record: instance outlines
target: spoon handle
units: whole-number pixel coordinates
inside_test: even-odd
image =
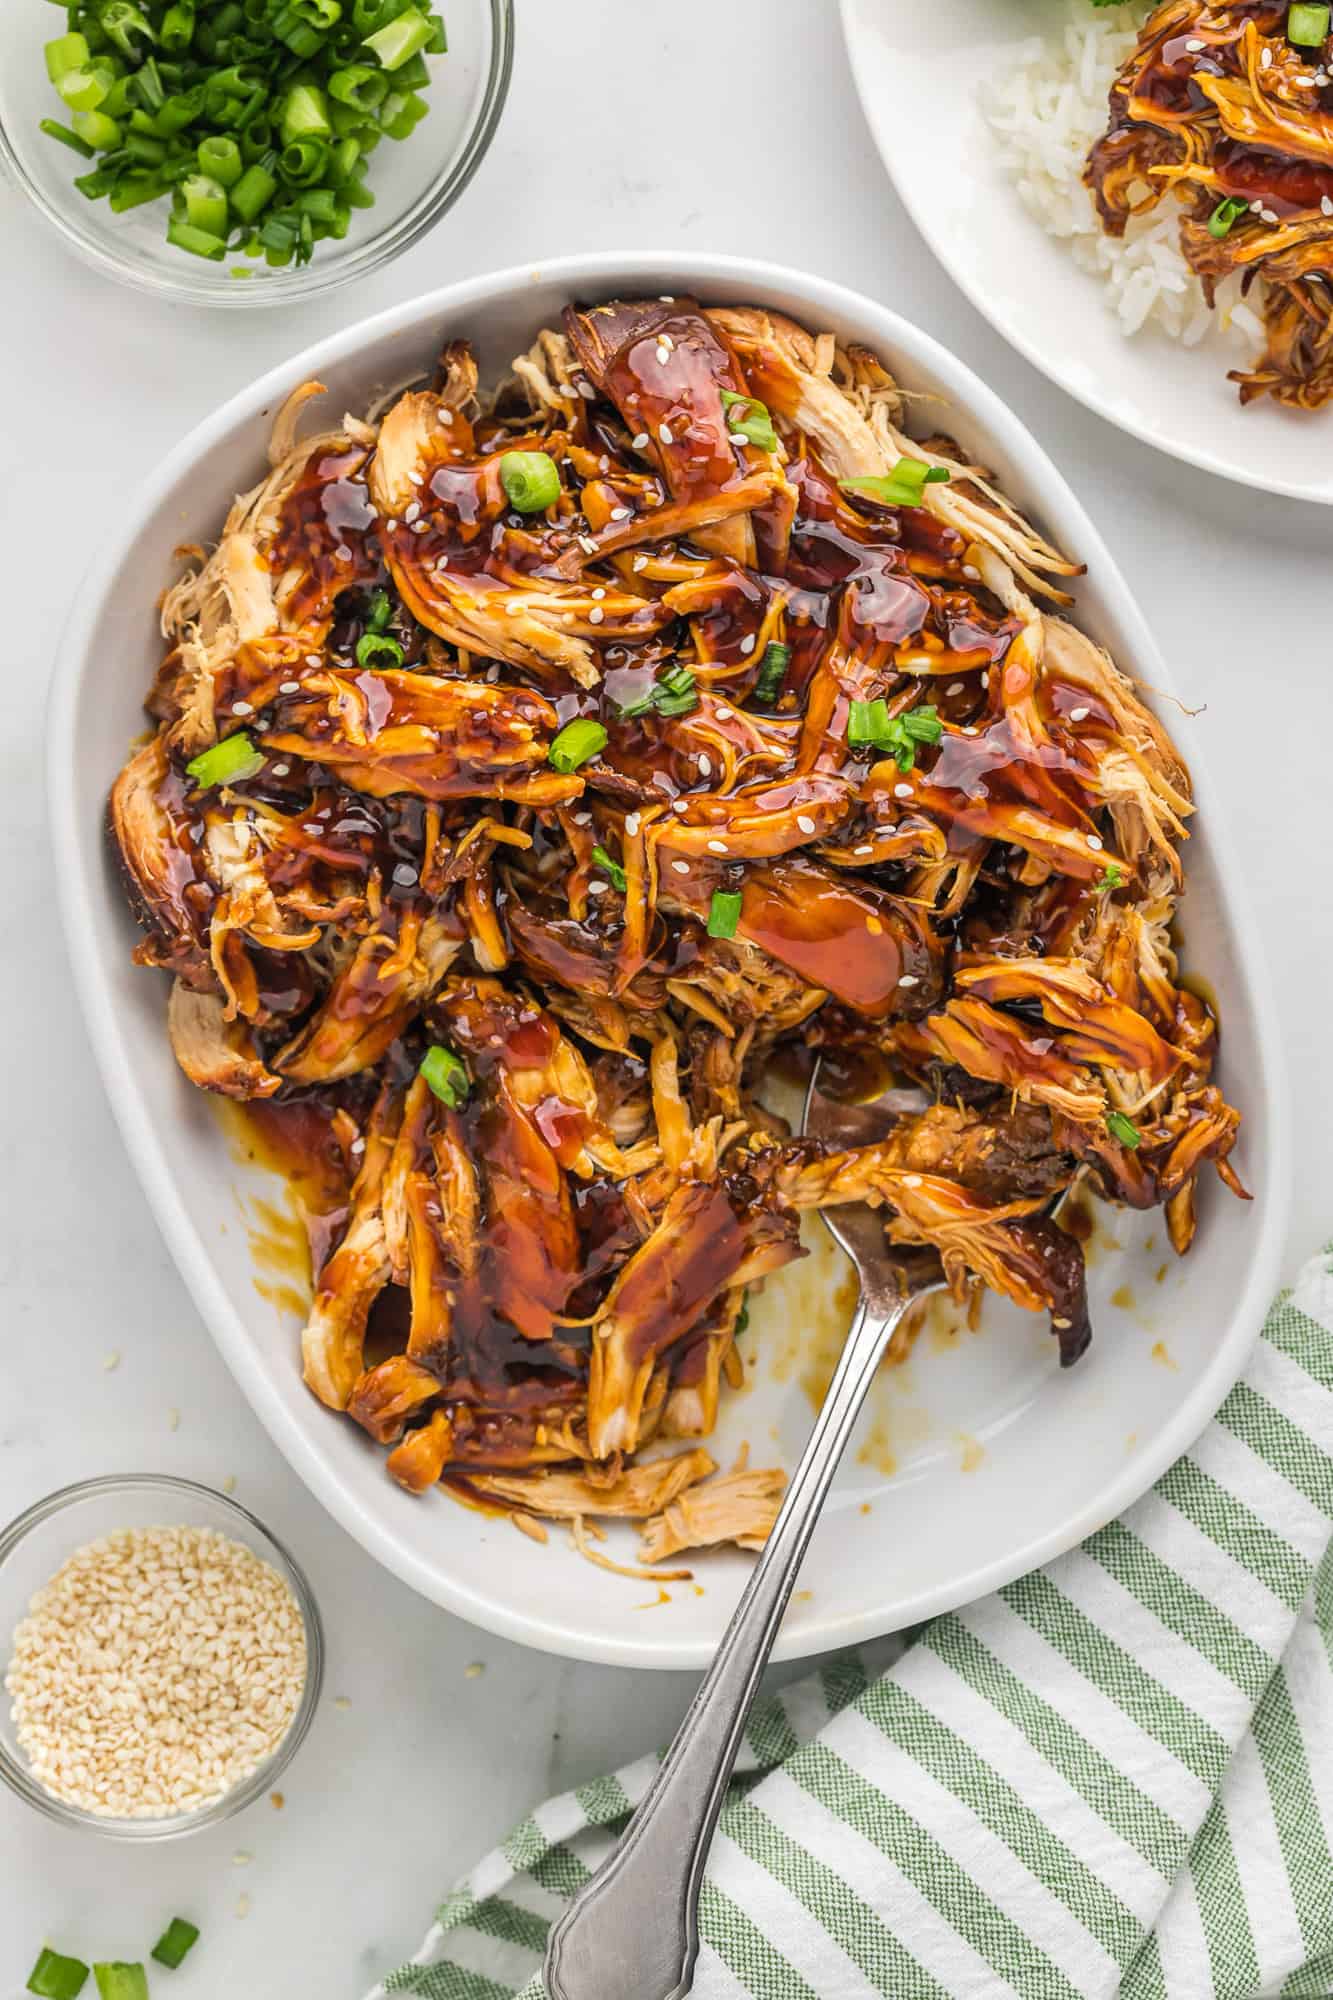
[[[550,1935],[544,1974],[549,2000],[684,2000],[690,1989],[698,1947],[697,1905],[706,1858],[749,1713],[826,1493],[886,1343],[916,1294],[905,1290],[902,1296],[870,1302],[862,1296],[828,1393],[770,1534],[711,1665],[661,1765],[615,1850],[570,1905]]]

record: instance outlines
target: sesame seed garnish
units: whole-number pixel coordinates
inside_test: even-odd
[[[285,1579],[244,1545],[215,1530],[181,1526],[120,1530],[76,1549],[35,1596],[16,1630],[6,1681],[17,1739],[42,1789],[88,1813],[109,1818],[158,1819],[199,1810],[231,1792],[278,1748],[298,1707],[307,1673],[305,1628]]]
[[[279,777],[284,777],[289,774],[291,768],[288,763],[283,762],[272,766],[272,775]]]
[[[912,795],[912,787],[904,783],[895,784],[894,791],[894,795],[900,798],[910,798]]]
[[[688,875],[690,871],[690,866],[686,861],[679,859],[673,859],[671,863],[672,870],[679,874],[684,875]]]
[[[1260,62],[1260,67],[1266,70],[1271,67],[1273,58],[1271,49],[1266,47],[1261,51]]]
[[[1205,43],[1201,39],[1195,38],[1186,39],[1185,46],[1186,51],[1193,53],[1198,53],[1205,47]]]
[[[807,814],[798,814],[796,822],[800,831],[807,835],[813,835],[816,830],[816,821]]]
[[[743,655],[747,655],[753,651],[756,641],[754,634],[746,634],[741,638],[739,650]]]
[[[1263,204],[1261,199],[1256,198],[1250,202],[1249,206],[1252,213],[1259,214],[1262,212]]]
[[[747,445],[750,441],[744,433],[736,430],[728,430],[728,437],[733,444],[743,447]]]
[[[604,599],[606,595],[605,587],[601,586],[593,587],[591,595],[595,601],[600,601]]]
[[[658,435],[662,444],[669,445],[673,443],[673,436],[669,424],[664,422],[659,427]]]
[[[419,879],[417,869],[407,862],[396,864],[393,870],[393,881],[400,886],[406,887],[415,885]]]
[[[604,475],[610,471],[610,462],[609,458],[606,454],[602,454],[599,458],[598,462],[599,470]]]
[[[1333,216],[1333,198],[1327,195],[1321,196],[1321,212],[1326,216]]]
[[[1085,706],[1080,706],[1070,710],[1069,715],[1069,719],[1074,722],[1080,722],[1086,719],[1090,712],[1089,708]]]
[[[588,885],[588,895],[593,896],[599,896],[606,893],[609,885],[600,879],[591,881]]]
[[[981,685],[984,690],[989,687],[990,676],[988,670],[984,670],[980,677]]]
[[[644,431],[638,433],[632,438],[631,443],[634,449],[640,450],[647,446],[650,441],[648,432]]]
[[[386,524],[388,531],[392,533],[397,530],[398,524],[396,518],[390,517]]]
[[[917,976],[909,974],[902,974],[897,983],[899,987],[906,988],[911,988],[916,986],[920,983]]]
[[[288,680],[279,684],[279,692],[285,694],[295,693],[300,691],[300,683],[296,680]]]
[[[625,834],[632,839],[639,833],[641,821],[638,813],[631,812],[626,817],[624,824]]]
[[[648,562],[648,558],[643,552],[635,555],[632,561],[632,570],[637,573],[646,569]]]
[[[724,704],[720,703],[716,705],[715,714],[717,719],[723,721],[732,719],[733,711]]]
[[[410,525],[418,519],[421,513],[421,506],[419,501],[413,500],[404,512],[403,520]]]
[[[919,1188],[922,1184],[922,1177],[918,1174],[913,1173],[904,1176],[904,1186],[911,1188]]]
[[[980,571],[973,565],[965,563],[962,567],[962,573],[965,578],[972,581],[976,581],[980,580]]]
[[[688,806],[685,800],[677,798],[671,802],[671,810],[678,814],[683,814],[687,812]]]
[[[1264,221],[1271,225],[1276,225],[1279,220],[1277,212],[1266,206],[1261,212],[1261,216]]]
[[[247,716],[254,713],[253,705],[243,700],[238,700],[232,703],[232,713],[241,716]]]
[[[305,657],[305,663],[312,668],[318,668],[322,666],[323,662],[320,655],[313,653],[308,653]]]
[[[411,469],[407,473],[407,477],[410,483],[415,487],[419,487],[423,482],[423,475],[419,470]]]
[[[436,569],[441,571],[447,569],[449,562],[449,556],[446,554],[440,554],[436,556],[434,565]]]
[[[675,299],[674,295],[663,294],[659,296],[660,302],[671,304],[675,304]]]
[[[707,843],[708,850],[711,852],[725,855],[727,851],[725,843],[718,839],[710,838]]]
[[[353,553],[350,547],[345,543],[339,543],[334,550],[335,557],[339,562],[348,563],[353,560]]]
[[[601,604],[594,604],[588,613],[589,621],[594,624],[600,624],[603,620],[605,615]]]
[[[619,506],[612,509],[609,518],[614,521],[623,521],[631,518],[631,510],[627,507]]]
[[[572,820],[574,824],[582,827],[586,827],[592,823],[592,814],[586,810],[572,815]]]
[[[358,1135],[350,1144],[349,1149],[350,1153],[354,1155],[359,1155],[365,1151],[366,1142],[363,1136]]]
[[[873,844],[861,844],[854,848],[853,852],[855,857],[863,857],[872,855],[874,851]]]
[[[711,776],[712,768],[711,760],[707,753],[700,753],[697,759],[697,767],[700,774],[705,777]]]
[[[655,358],[659,366],[664,366],[668,363],[670,356],[670,351],[665,345],[659,344],[655,351]]]
[[[587,554],[592,555],[597,553],[597,543],[592,537],[586,534],[580,533],[576,537],[579,547]]]
[[[419,536],[429,531],[430,524],[427,520],[421,519],[412,524],[412,532]]]
[[[1104,843],[1100,836],[1094,833],[1090,833],[1087,837],[1087,844],[1090,848],[1100,851],[1103,847]]]
[[[438,420],[442,425],[447,425],[453,423],[453,413],[450,409],[441,407],[437,413]]]
[[[574,383],[577,394],[584,400],[595,400],[596,392],[592,385],[581,378]]]

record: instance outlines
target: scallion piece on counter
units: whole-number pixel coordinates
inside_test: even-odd
[[[244,731],[239,731],[202,752],[186,765],[187,774],[201,787],[205,789],[225,784],[240,782],[257,774],[264,764],[263,755]]]
[[[451,1108],[458,1108],[466,1102],[471,1086],[471,1081],[467,1068],[459,1056],[447,1046],[438,1044],[430,1047],[420,1065],[419,1074],[436,1097]]]
[[[714,891],[711,897],[707,923],[707,932],[711,937],[728,939],[735,936],[741,912],[742,900],[741,892]]]
[[[623,894],[627,886],[626,874],[622,865],[613,858],[601,844],[593,846],[592,859],[609,878],[614,888]]]
[[[947,483],[951,476],[946,468],[928,465],[915,457],[904,456],[899,458],[888,475],[859,477],[838,482],[840,490],[866,496],[886,506],[901,507],[919,507],[923,502],[925,485],[932,483]]]
[[[94,1963],[93,1970],[100,2000],[149,2000],[149,1991],[145,1969],[141,1962],[113,1962]]]
[[[88,1979],[90,1968],[84,1962],[44,1947],[40,1953],[27,1982],[26,1990],[42,2000],[76,2000]]]
[[[1329,35],[1330,7],[1325,4],[1300,4],[1300,0],[1289,7],[1287,19],[1287,35],[1290,42],[1299,47],[1319,47]]]
[[[720,393],[730,431],[744,437],[751,444],[760,449],[772,452],[779,446],[769,410],[763,402],[755,398],[724,389]]]
[[[152,1949],[151,1956],[157,1962],[171,1969],[178,1969],[200,1936],[199,1928],[187,1920],[174,1916],[167,1928]]]
[[[1219,202],[1208,218],[1207,227],[1210,236],[1218,240],[1225,238],[1236,221],[1248,211],[1248,204],[1245,200],[1233,197],[1228,197]]]
[[[502,456],[499,467],[500,480],[510,504],[521,513],[543,512],[559,499],[561,490],[559,472],[553,459],[545,452],[507,452]]]
[[[568,776],[601,752],[608,740],[608,734],[603,724],[588,718],[578,718],[565,725],[553,740],[548,750],[548,761],[558,771]]]
[[[389,670],[402,667],[405,657],[404,649],[399,641],[389,634],[372,630],[362,634],[356,643],[355,656],[358,664],[362,667],[378,671]]]
[[[1107,1115],[1106,1124],[1109,1134],[1130,1150],[1137,1150],[1142,1142],[1142,1135],[1133,1121],[1125,1113],[1115,1110]]]
[[[790,648],[781,642],[773,641],[766,646],[753,692],[756,699],[771,704],[778,700],[790,662]]]

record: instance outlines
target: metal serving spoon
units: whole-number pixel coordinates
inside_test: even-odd
[[[882,1219],[862,1203],[822,1211],[824,1223],[858,1269],[861,1295],[829,1390],[770,1534],[709,1669],[656,1776],[612,1855],[578,1894],[551,1933],[543,1972],[549,2000],[681,2000],[690,1990],[698,1948],[697,1903],[707,1855],[753,1701],[824,1499],[886,1345],[912,1304],[946,1283],[939,1258],[928,1250],[889,1250]],[[918,1092],[891,1091],[864,1105],[841,1104],[821,1091],[818,1062],[807,1093],[802,1130],[839,1148],[883,1137],[895,1117],[926,1102]]]

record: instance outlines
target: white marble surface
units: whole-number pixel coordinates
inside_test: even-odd
[[[563,1664],[488,1638],[412,1597],[327,1521],[279,1460],[213,1352],[135,1187],[86,1051],[57,928],[42,799],[41,740],[47,667],[66,600],[99,522],[188,425],[250,377],[328,330],[456,274],[573,249],[745,250],[807,267],[879,295],[941,337],[997,386],[1063,464],[1107,535],[1203,720],[1213,769],[1240,825],[1245,887],[1269,952],[1301,1111],[1291,1264],[1330,1232],[1323,1167],[1333,1118],[1333,1070],[1326,1030],[1333,958],[1327,843],[1333,713],[1328,611],[1330,514],[1220,484],[1133,444],[1060,395],[1000,343],[938,270],[886,187],[853,96],[831,0],[675,0],[669,10],[618,0],[521,0],[515,85],[499,140],[460,208],[425,242],[373,281],[305,308],[227,318],[152,304],[83,271],[8,191],[0,191],[8,286],[0,336],[4,370],[4,667],[0,674],[0,824],[9,913],[1,994],[8,1106],[1,1140],[4,1334],[0,1346],[0,1520],[66,1480],[112,1469],[172,1470],[236,1487],[307,1564],[328,1623],[327,1701],[275,1810],[266,1802],[215,1833],[158,1850],[133,1851],[59,1831],[0,1796],[0,1992],[18,1991],[44,1934],[86,1955],[138,1957],[173,1911],[194,1915],[206,1937],[172,1992],[357,2000],[375,1973],[412,1948],[451,1879],[544,1793],[588,1778],[667,1734],[689,1693],[687,1680]]]

